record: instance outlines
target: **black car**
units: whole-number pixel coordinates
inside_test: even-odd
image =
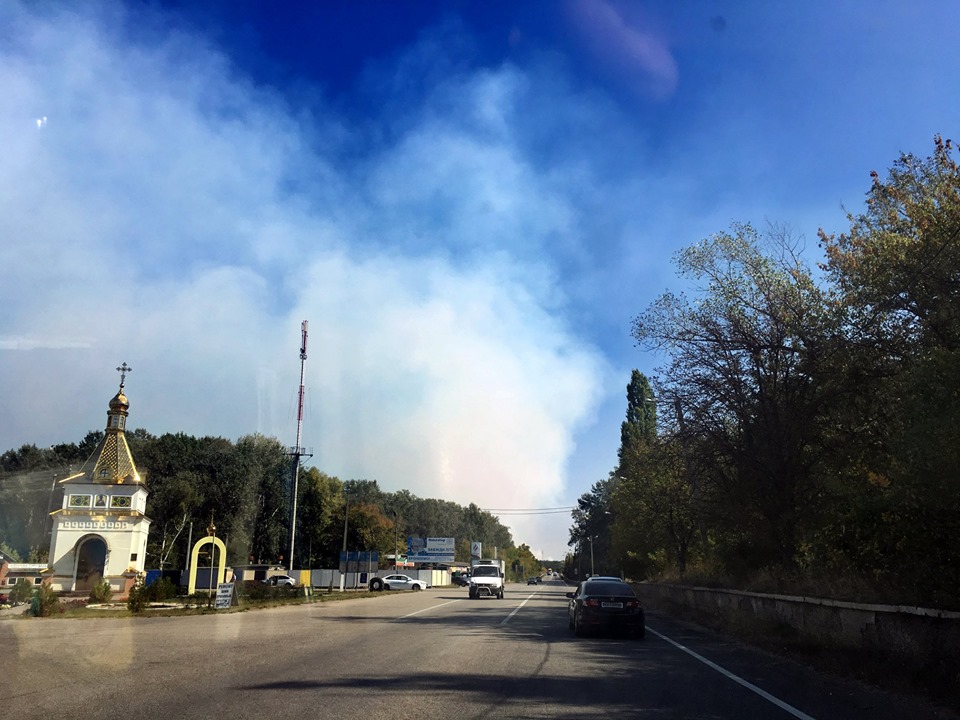
[[[568,626],[578,636],[584,636],[588,631],[599,630],[612,630],[625,632],[638,639],[645,637],[645,615],[638,597],[630,585],[618,579],[598,579],[582,582],[575,592],[565,594],[569,598],[568,611]]]

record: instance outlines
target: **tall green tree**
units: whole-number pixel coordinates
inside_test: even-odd
[[[591,573],[603,575],[610,574],[619,574],[619,563],[611,554],[611,527],[613,520],[611,493],[614,486],[614,478],[608,478],[594,483],[589,492],[583,494],[578,498],[576,507],[572,512],[573,524],[570,531],[569,545],[574,548],[574,552],[578,557],[581,574]]]
[[[746,561],[746,567],[794,566],[801,535],[799,508],[808,507],[817,494],[815,467],[823,448],[818,421],[832,395],[821,379],[821,363],[829,336],[837,329],[828,297],[815,285],[810,270],[797,258],[783,236],[763,239],[750,225],[735,225],[731,233],[720,233],[677,254],[678,274],[694,286],[694,299],[666,292],[633,322],[633,336],[643,346],[667,354],[658,395],[680,400],[684,414],[684,433],[701,456],[695,477],[714,534],[722,535],[730,566]]]
[[[843,480],[833,520],[820,534],[829,541],[817,545],[818,559],[850,564],[855,572],[880,579],[885,587],[896,587],[900,597],[921,596],[948,604],[960,585],[960,556],[955,539],[960,529],[960,368],[960,183],[955,145],[936,136],[931,157],[902,154],[884,178],[874,171],[864,213],[849,216],[850,230],[838,236],[820,233],[827,260],[824,266],[847,313],[849,345],[845,364],[858,375],[860,392],[836,426],[848,428],[842,448],[849,461],[836,472]]]
[[[691,485],[688,479],[687,451],[676,437],[656,438],[637,446],[620,461],[626,472],[613,489],[611,503],[615,518],[612,529],[612,541],[615,556],[619,557],[624,568],[632,577],[640,579],[655,576],[672,567],[683,576],[696,545],[698,518]]]
[[[655,439],[657,431],[656,420],[656,406],[654,395],[648,380],[644,374],[635,369],[631,372],[631,379],[627,387],[627,405],[626,418],[621,425],[621,442],[618,451],[618,458],[622,464],[625,455],[641,444],[651,442]]]
[[[297,544],[300,556],[306,558],[306,567],[333,567],[337,565],[342,538],[343,518],[342,489],[343,485],[339,479],[328,475],[312,467],[303,468],[300,477],[300,491]]]

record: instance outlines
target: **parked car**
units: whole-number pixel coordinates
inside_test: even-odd
[[[383,577],[383,588],[386,590],[409,590],[418,591],[432,586],[424,581],[405,575],[396,574]]]
[[[567,593],[568,602],[568,626],[578,636],[584,636],[588,631],[603,630],[614,630],[626,632],[638,639],[645,637],[645,615],[639,599],[630,585],[618,579],[607,579],[593,578],[581,583],[574,592]]]
[[[294,578],[286,575],[275,575],[264,580],[265,584],[272,586],[295,586],[299,584]]]
[[[469,574],[463,573],[456,573],[452,575],[451,579],[454,585],[465,587],[469,585]]]

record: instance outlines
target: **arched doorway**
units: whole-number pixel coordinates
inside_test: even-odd
[[[91,536],[82,540],[78,548],[75,588],[76,592],[88,592],[103,578],[106,562],[107,548],[105,541],[99,536]]]

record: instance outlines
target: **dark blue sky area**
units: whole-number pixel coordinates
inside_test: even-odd
[[[234,61],[259,81],[281,86],[306,80],[321,81],[331,95],[349,94],[369,62],[388,62],[414,44],[426,29],[458,22],[472,39],[461,60],[470,67],[496,66],[535,37],[538,42],[555,37],[560,31],[544,10],[544,3],[470,2],[462,0],[447,2],[301,2],[267,3],[254,0],[239,0],[228,3],[188,2],[165,0],[160,5],[168,20],[189,25],[228,49]]]

